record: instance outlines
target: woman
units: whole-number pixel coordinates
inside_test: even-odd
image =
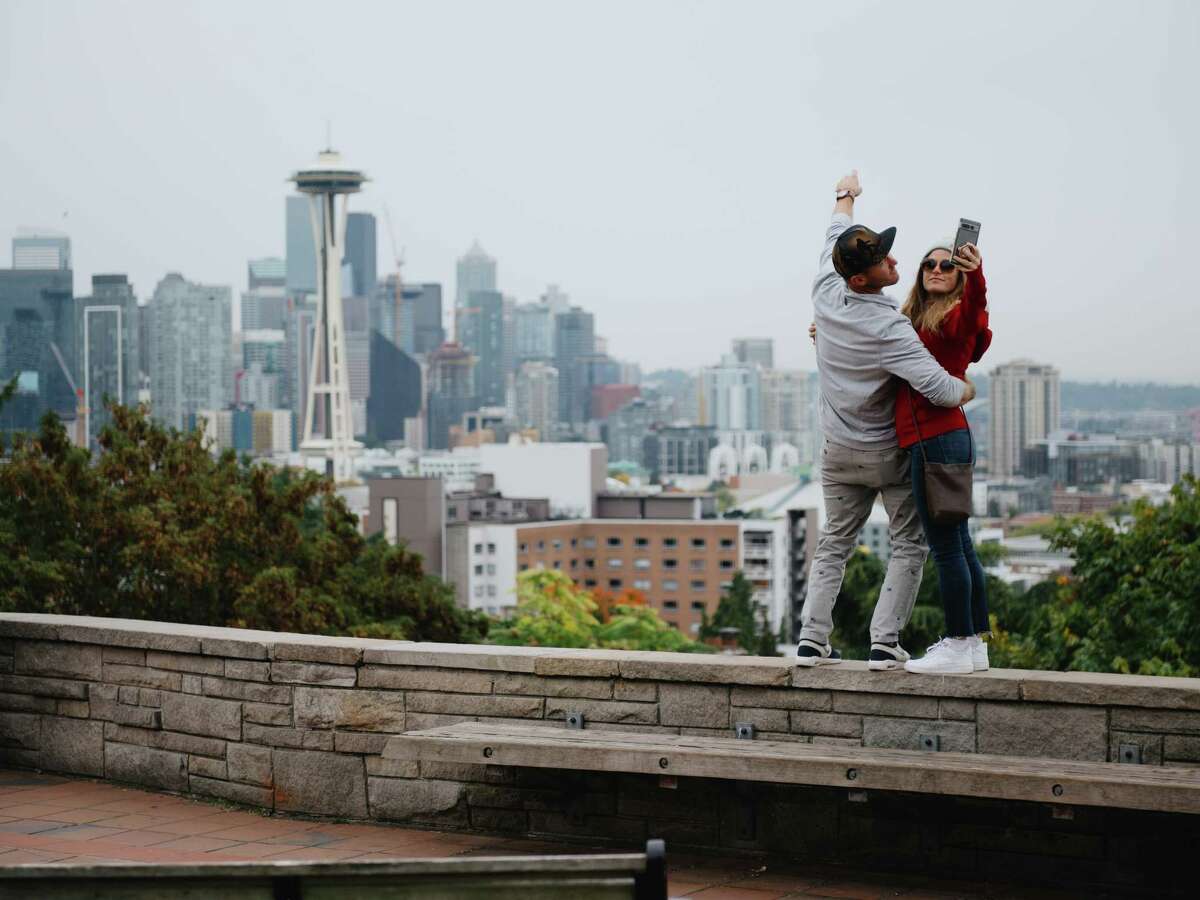
[[[924,658],[905,662],[906,671],[922,673],[967,673],[988,669],[987,648],[981,636],[990,631],[984,572],[976,556],[966,520],[954,525],[941,525],[931,520],[925,496],[924,463],[964,463],[974,461],[973,440],[963,409],[936,407],[905,384],[896,397],[896,427],[900,446],[910,450],[914,496],[936,567],[945,614],[947,636],[929,648]],[[967,243],[952,260],[952,241],[935,243],[924,255],[914,286],[901,310],[912,322],[925,346],[951,375],[964,379],[968,364],[979,361],[991,343],[981,255],[976,247]]]

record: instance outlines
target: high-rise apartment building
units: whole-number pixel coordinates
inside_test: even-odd
[[[997,367],[991,372],[990,389],[990,434],[989,477],[1002,478],[1022,473],[1022,453],[1029,442],[1046,438],[1060,427],[1061,391],[1059,371],[1052,366],[1039,364],[1029,360],[1018,360]]]
[[[267,329],[280,330],[285,328],[287,309],[286,282],[286,262],[278,258],[262,258],[248,261],[248,290],[241,295],[240,327],[242,331]]]
[[[559,374],[555,368],[542,361],[533,360],[522,363],[515,376],[515,417],[519,426],[537,429],[540,440],[553,440],[557,433],[559,417]]]
[[[504,298],[499,292],[480,290],[472,292],[456,310],[458,343],[476,357],[475,378],[476,393],[481,404],[487,406],[505,405],[506,376],[504,346]]]
[[[759,373],[761,402],[761,430],[770,435],[772,441],[790,443],[799,449],[802,462],[811,462],[815,459],[819,433],[818,382],[816,373],[794,370],[765,370]]]
[[[223,409],[231,403],[233,395],[233,371],[231,321],[232,292],[230,287],[191,283],[175,272],[159,281],[152,298],[151,367],[152,410],[155,417],[169,426],[190,428],[197,413],[204,409]]]
[[[410,323],[404,332],[405,336],[411,335],[411,349],[401,346],[407,352],[426,357],[445,343],[446,336],[443,321],[442,285],[436,283],[421,283],[404,286],[402,309],[406,323]]]
[[[701,375],[701,424],[713,425],[721,432],[759,430],[761,406],[760,387],[760,371],[758,367],[740,362],[733,355],[725,356],[720,365],[703,368]]]
[[[285,228],[286,232],[286,290],[289,295],[300,293],[317,293],[317,265],[309,198],[305,196],[294,195],[286,198]],[[317,215],[322,216],[321,206],[317,205]]]
[[[572,307],[555,316],[555,367],[559,373],[559,419],[565,425],[577,425],[585,422],[590,402],[590,389],[585,384],[580,365],[582,360],[594,353],[594,319],[592,314],[578,307]]]
[[[456,272],[456,283],[455,306],[458,308],[468,304],[471,294],[486,291],[491,292],[497,290],[497,264],[495,259],[487,255],[477,240],[462,258],[458,260]]]
[[[13,270],[72,270],[72,265],[70,240],[67,235],[47,230],[22,229],[12,241]]]
[[[344,262],[350,266],[351,272],[350,283],[343,285],[343,289],[352,296],[363,297],[370,296],[377,282],[377,243],[376,220],[374,214],[363,212],[352,212],[347,215]]]
[[[76,318],[72,288],[73,274],[70,270],[0,270],[0,383],[5,384],[15,376],[17,380],[17,393],[0,411],[0,430],[36,431],[41,415],[52,409],[65,419],[75,419],[76,397],[53,352],[56,346],[69,366],[76,361]],[[78,382],[77,373],[70,374]]]
[[[77,300],[78,323],[77,386],[84,390],[84,404],[87,409],[89,447],[93,446],[101,429],[111,421],[111,413],[106,407],[106,399],[119,404],[134,405],[137,401],[140,369],[139,312],[136,297],[124,274],[93,275],[91,296]]]
[[[426,405],[428,421],[426,444],[429,449],[449,449],[449,427],[461,424],[463,414],[478,407],[474,376],[475,360],[471,353],[456,343],[447,343],[429,355]]]
[[[554,356],[554,312],[547,303],[529,303],[516,306],[513,312],[514,320],[514,355],[517,366],[531,360],[552,360]]]
[[[735,338],[732,342],[733,355],[739,363],[750,365],[756,365],[764,369],[772,369],[774,365],[774,342],[772,338]]]

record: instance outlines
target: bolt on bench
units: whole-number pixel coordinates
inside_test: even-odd
[[[914,751],[726,738],[468,722],[406,733],[389,738],[382,755],[387,760],[482,764],[596,772],[647,774],[890,791],[1200,814],[1200,778],[1194,769],[1156,767],[963,753]]]
[[[0,867],[0,900],[37,896],[43,900],[76,900],[83,897],[119,897],[128,900],[213,897],[235,900],[344,900],[369,897],[373,900],[536,900],[568,896],[584,900],[667,900],[665,847],[662,841],[650,840],[644,853],[580,855],[414,859],[400,861],[311,863],[305,862],[161,865],[40,866]]]

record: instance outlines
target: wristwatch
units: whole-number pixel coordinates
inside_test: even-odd
[[[844,189],[836,191],[835,196],[837,200],[843,199],[848,197],[852,199],[856,196],[850,189]]]

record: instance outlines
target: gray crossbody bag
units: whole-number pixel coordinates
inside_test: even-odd
[[[966,463],[946,463],[930,462],[927,457],[915,414],[915,393],[910,386],[910,410],[923,461],[923,476],[926,505],[931,520],[938,525],[953,525],[961,523],[970,517],[972,511],[973,471],[975,456],[973,438],[968,422],[967,428],[970,444],[970,461]]]

